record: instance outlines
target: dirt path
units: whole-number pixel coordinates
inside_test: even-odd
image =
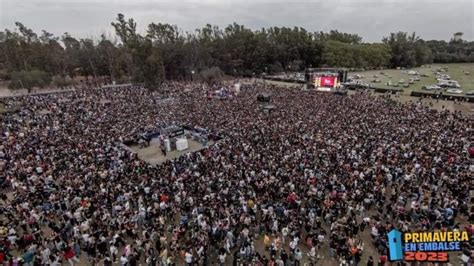
[[[31,95],[36,95],[54,93],[66,92],[71,91],[76,91],[73,89],[60,89],[56,88],[40,89],[33,89],[29,94],[26,89],[10,90],[6,88],[2,87],[0,87],[0,98],[4,98],[20,96]]]

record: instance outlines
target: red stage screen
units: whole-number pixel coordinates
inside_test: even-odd
[[[321,79],[321,86],[328,87],[333,87],[335,85],[335,81],[336,77],[332,76],[322,76]]]

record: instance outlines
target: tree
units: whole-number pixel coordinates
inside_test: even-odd
[[[391,67],[409,67],[418,66],[422,64],[429,63],[432,61],[431,53],[428,47],[424,41],[417,36],[414,32],[410,35],[405,32],[400,32],[396,33],[391,33],[389,37],[384,37],[383,42],[391,47],[392,51]]]
[[[146,58],[142,67],[142,71],[145,85],[149,88],[155,88],[159,85],[164,81],[164,68],[160,50],[157,48],[152,46],[151,41],[147,40],[143,45],[143,49],[149,52],[149,54]]]
[[[200,74],[201,78],[210,85],[211,85],[219,81],[223,78],[224,74],[222,70],[220,68],[216,67],[211,67],[213,68],[206,69],[201,71]]]
[[[109,40],[108,41],[103,33],[101,36],[101,40],[98,44],[97,50],[98,50],[100,61],[99,59],[99,64],[98,70],[100,75],[103,76],[109,75],[111,80],[114,81],[120,76],[120,55],[119,50],[116,45]]]
[[[30,90],[31,88],[38,87],[42,88],[50,84],[51,80],[51,76],[47,73],[43,71],[35,70],[30,71],[16,71],[11,73],[11,81],[9,85],[9,89],[15,89],[24,88]]]
[[[118,14],[116,20],[111,23],[117,39],[108,39],[103,35],[98,39],[77,39],[66,32],[59,38],[45,30],[38,34],[20,22],[15,23],[15,30],[0,31],[0,68],[1,78],[10,78],[14,72],[30,72],[36,69],[54,77],[54,84],[63,84],[62,80],[76,75],[93,76],[100,81],[105,75],[107,80],[144,83],[153,88],[165,80],[190,80],[193,73],[202,73],[206,76],[221,76],[225,74],[236,76],[249,76],[263,72],[274,73],[322,66],[360,68],[397,67],[411,67],[433,62],[445,63],[462,62],[474,62],[474,42],[463,40],[460,32],[454,34],[450,41],[424,40],[414,33],[399,32],[390,34],[379,43],[364,43],[360,36],[335,30],[327,32],[310,32],[300,27],[274,27],[252,30],[235,22],[222,29],[209,23],[193,32],[184,32],[175,25],[155,22],[149,24],[144,35],[137,32],[137,24],[133,18],[127,18],[122,14]],[[213,67],[218,67],[220,74],[208,74]]]

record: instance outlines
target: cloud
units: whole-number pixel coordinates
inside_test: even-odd
[[[429,0],[416,1],[406,0],[336,0],[329,1],[265,0],[199,0],[177,1],[130,0],[61,0],[0,0],[0,28],[14,28],[14,21],[19,21],[38,32],[43,29],[58,35],[67,32],[79,37],[97,36],[105,32],[114,33],[110,23],[115,20],[117,13],[123,13],[128,17],[133,17],[137,22],[139,30],[143,32],[150,22],[164,22],[176,25],[187,31],[192,31],[209,23],[223,28],[234,22],[256,29],[273,26],[301,26],[310,31],[327,31],[332,29],[359,34],[367,41],[379,41],[391,32],[402,31],[415,32],[425,39],[441,39],[448,40],[454,32],[464,32],[464,39],[474,40],[474,25],[473,21],[474,5],[472,1]]]

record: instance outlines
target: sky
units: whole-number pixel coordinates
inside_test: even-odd
[[[390,33],[399,31],[414,32],[425,40],[437,39],[442,40],[449,40],[455,32],[464,32],[464,40],[474,40],[474,0],[322,0],[318,1],[300,0],[198,0],[173,1],[165,0],[0,0],[0,29],[13,29],[17,20],[38,33],[45,30],[59,36],[66,32],[78,38],[91,37],[95,39],[103,33],[110,37],[115,35],[110,23],[116,19],[118,13],[123,13],[127,18],[132,17],[137,23],[138,30],[143,33],[150,22],[169,23],[191,33],[194,29],[204,27],[207,23],[224,28],[229,24],[236,22],[254,30],[274,26],[300,26],[310,31],[328,31],[332,29],[344,32],[360,34],[365,42],[377,42]]]

